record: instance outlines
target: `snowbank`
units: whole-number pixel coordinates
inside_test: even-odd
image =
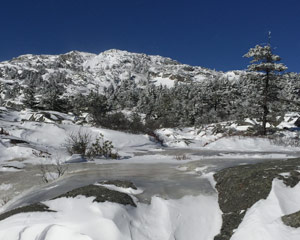
[[[198,129],[196,127],[182,128],[173,128],[175,129],[168,128],[160,129],[156,131],[160,139],[163,140],[164,144],[169,147],[174,148],[204,149],[220,151],[261,152],[291,152],[300,151],[300,147],[277,145],[273,143],[267,138],[258,137],[230,136],[226,136],[226,134],[218,133],[214,132],[217,124],[210,124],[204,128]],[[250,126],[238,126],[234,123],[228,126],[236,131],[245,131]],[[297,137],[297,133],[286,131],[281,133],[284,134],[286,140],[292,139]],[[286,117],[286,125],[282,124],[282,125],[287,126],[287,124],[292,124],[290,118]],[[292,117],[293,121],[296,119]]]
[[[273,182],[272,189],[267,199],[261,200],[252,206],[247,212],[242,222],[231,238],[231,240],[286,240],[300,240],[300,229],[292,228],[284,225],[281,219],[282,216],[293,213],[300,210],[300,183],[293,188],[288,187],[283,184],[282,181],[275,179]]]
[[[213,237],[219,232],[221,224],[221,212],[219,208],[216,196],[199,196],[197,197],[188,196],[177,200],[165,200],[158,197],[153,197],[150,205],[138,203],[137,208],[107,202],[103,203],[98,203],[94,202],[92,197],[88,198],[82,197],[74,198],[63,198],[49,201],[45,203],[52,209],[58,211],[57,213],[25,213],[13,216],[0,222],[0,239],[19,240],[30,240],[34,239],[53,240],[61,239],[68,240],[129,240],[133,239],[146,240],[155,240],[153,239],[166,240],[174,239],[181,240],[213,240]]]
[[[300,151],[300,148],[288,146],[288,147],[284,146],[280,146],[272,144],[269,139],[256,137],[225,137],[217,140],[209,144],[204,148],[214,150],[239,151],[243,151],[250,152],[248,151],[267,152],[275,152],[296,151]]]
[[[115,149],[122,155],[132,155],[132,152],[139,151],[139,149],[156,149],[156,144],[150,141],[148,136],[146,135],[131,134],[112,130],[93,127],[88,125],[82,126],[72,123],[72,121],[52,122],[42,122],[28,121],[33,112],[25,110],[21,112],[11,111],[4,114],[0,120],[0,125],[10,134],[4,138],[17,138],[24,141],[24,144],[10,144],[9,139],[5,139],[0,136],[0,163],[3,162],[15,159],[19,159],[24,160],[28,163],[36,164],[40,164],[40,162],[47,163],[55,162],[56,158],[62,161],[66,161],[69,157],[64,146],[69,135],[78,133],[79,132],[90,134],[93,140],[101,134],[103,134],[106,141],[107,140],[112,141]],[[58,115],[63,119],[72,119],[72,115],[63,114],[55,112],[48,112],[53,114]],[[40,151],[41,151],[47,154],[42,158],[38,157]],[[21,120],[23,119],[27,119],[27,121]]]

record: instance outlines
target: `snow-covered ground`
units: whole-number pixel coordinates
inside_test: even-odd
[[[238,125],[234,122],[225,122],[217,124],[209,124],[200,128],[193,127],[179,128],[165,128],[156,131],[159,136],[164,142],[166,146],[175,148],[204,149],[223,151],[255,152],[293,152],[300,151],[300,144],[294,144],[290,145],[288,144],[289,140],[294,139],[296,141],[300,140],[299,131],[292,132],[284,129],[285,128],[291,128],[295,127],[294,123],[300,116],[298,113],[290,113],[285,115],[285,116],[280,124],[278,124],[277,128],[282,130],[280,138],[282,139],[282,143],[274,141],[270,138],[266,138],[242,135],[244,134],[241,134],[251,127],[256,123],[254,120],[246,119],[243,125]]]
[[[161,129],[156,132],[168,148],[162,148],[156,144],[146,135],[132,134],[106,129],[102,129],[86,125],[81,125],[75,124],[75,117],[71,114],[64,114],[57,112],[47,112],[52,116],[48,118],[43,113],[37,113],[26,110],[20,112],[12,111],[2,108],[2,112],[0,120],[0,126],[10,134],[8,136],[0,135],[0,165],[5,162],[14,160],[38,164],[42,163],[54,162],[58,159],[63,162],[67,161],[71,157],[66,153],[65,145],[68,135],[79,132],[85,132],[90,133],[95,139],[100,133],[104,135],[105,140],[110,140],[120,155],[127,157],[123,161],[131,162],[135,163],[140,160],[142,161],[147,160],[147,157],[135,157],[134,152],[156,151],[156,153],[163,152],[167,149],[175,149],[177,148],[202,150],[219,151],[214,157],[225,157],[219,152],[224,150],[225,156],[230,157],[227,152],[234,152],[239,153],[239,158],[243,155],[248,158],[252,156],[256,158],[260,157],[269,158],[294,156],[295,152],[300,152],[300,146],[291,146],[279,145],[266,138],[233,136],[228,136],[224,134],[213,132],[214,124],[205,128]],[[290,117],[282,123],[282,127],[292,126],[293,118]],[[51,153],[52,158],[41,158],[36,155],[41,152]],[[286,137],[290,139],[298,137],[297,133],[285,131]],[[235,126],[233,123],[230,127],[236,130],[242,130],[247,128],[247,126]],[[15,144],[10,144],[11,139],[21,140],[26,142]],[[161,161],[166,161],[175,160],[172,157],[162,156]],[[193,156],[187,160],[195,160]],[[61,121],[55,121],[58,117]]]
[[[83,126],[75,124],[70,120],[72,116],[55,112],[56,114],[65,119],[59,123],[46,118],[41,122],[29,121],[32,117],[39,118],[38,114],[33,113],[29,111],[15,112],[16,111],[10,112],[11,111],[2,113],[2,117],[0,120],[0,126],[6,130],[10,136],[0,135],[0,164],[9,161],[16,159],[20,159],[25,162],[40,164],[41,159],[45,164],[50,160],[46,158],[42,159],[33,154],[33,151],[40,151],[49,153],[63,162],[68,160],[70,157],[67,153],[64,145],[69,134],[80,132],[89,134],[94,138],[98,137],[102,133],[105,139],[113,142],[114,147],[118,151],[120,155],[128,155],[132,156],[132,151],[139,151],[139,149],[153,149],[157,148],[156,144],[150,141],[148,136],[144,135],[139,135],[120,132],[107,129],[101,129],[90,126],[89,125]],[[9,144],[11,138],[15,138],[19,140],[23,140],[27,142],[23,144]]]
[[[150,205],[146,204],[138,203],[137,208],[107,202],[103,203],[99,203],[93,202],[93,197],[63,198],[43,202],[57,213],[23,213],[9,218],[0,222],[0,239],[19,240],[30,240],[34,239],[53,240],[61,239],[66,240],[129,240],[135,239],[144,240],[154,239],[167,240],[173,239],[206,240],[212,239],[219,232],[221,225],[221,212],[219,208],[216,196],[202,196],[197,197],[187,196],[178,200],[167,200],[157,197],[153,197]]]
[[[0,171],[7,179],[20,173],[24,173],[23,168],[37,178],[37,168],[28,168],[29,164],[53,163],[57,160],[64,162],[70,158],[64,146],[67,135],[80,131],[87,132],[96,137],[103,133],[105,139],[112,141],[115,148],[121,156],[121,160],[96,159],[86,165],[86,169],[71,168],[68,173],[75,178],[78,172],[84,175],[79,180],[93,176],[84,174],[93,173],[95,178],[99,177],[97,170],[105,165],[107,169],[116,167],[121,175],[138,179],[146,186],[145,181],[152,178],[151,185],[162,193],[167,193],[171,190],[180,193],[178,198],[152,192],[150,204],[137,201],[137,208],[108,202],[102,203],[93,202],[93,198],[80,197],[74,198],[62,198],[44,201],[45,205],[58,212],[30,213],[22,213],[0,221],[0,240],[55,240],[59,239],[86,240],[117,240],[121,239],[158,240],[198,239],[211,240],[220,231],[222,220],[216,193],[202,194],[187,194],[179,188],[191,184],[191,190],[198,184],[198,180],[205,178],[213,184],[209,163],[213,165],[219,163],[215,159],[225,160],[246,159],[276,158],[281,159],[300,155],[300,147],[282,145],[265,138],[231,136],[213,132],[214,125],[205,128],[161,129],[156,132],[166,145],[162,147],[154,142],[146,135],[132,134],[94,127],[90,125],[77,125],[75,117],[71,114],[65,114],[49,111],[50,119],[44,113],[36,113],[26,110],[19,112],[1,108],[0,126],[10,135],[0,134]],[[300,184],[293,188],[286,187],[279,180],[274,180],[272,191],[267,199],[259,201],[248,211],[242,223],[232,236],[232,240],[265,239],[279,240],[286,239],[293,240],[300,239],[299,229],[292,229],[281,222],[280,216],[300,210],[299,196]],[[2,211],[15,199],[5,199],[6,193],[10,192],[20,200],[33,189],[22,192],[11,182],[0,182],[0,205],[4,205]],[[141,194],[141,190],[125,189],[104,185],[106,187],[132,195]],[[293,113],[281,123],[281,128],[293,127],[294,117]],[[155,165],[157,171],[156,175],[145,167],[136,167],[142,163]],[[287,139],[297,138],[297,133],[282,131]],[[238,131],[246,130],[248,126],[237,126],[233,124],[229,126]],[[173,184],[167,192],[168,185],[158,185],[158,180],[165,184]],[[132,175],[128,168],[136,169],[136,176]],[[58,185],[50,185],[48,190],[55,189]],[[195,167],[190,167],[187,162],[195,163]],[[24,178],[24,185],[32,184]],[[173,171],[163,170],[167,167]],[[39,183],[35,183],[37,191]],[[106,171],[105,166],[101,173]],[[235,164],[242,163],[237,160]]]

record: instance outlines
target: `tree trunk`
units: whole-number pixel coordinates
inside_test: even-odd
[[[266,74],[264,90],[264,94],[263,107],[263,117],[262,121],[263,119],[262,125],[263,131],[263,135],[266,135],[267,133],[266,125],[267,123],[268,107],[268,98],[269,82],[269,72],[267,69]]]

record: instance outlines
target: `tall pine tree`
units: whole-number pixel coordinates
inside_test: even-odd
[[[272,48],[270,42],[271,36],[269,31],[269,39],[268,44],[264,45],[257,45],[249,50],[247,54],[244,55],[244,57],[253,58],[251,62],[252,64],[248,66],[248,70],[251,71],[258,72],[254,76],[256,90],[257,90],[261,98],[256,100],[260,101],[260,104],[262,112],[262,134],[265,135],[267,134],[267,130],[266,126],[268,121],[268,117],[270,112],[270,103],[277,100],[278,90],[278,82],[280,79],[279,73],[287,69],[285,65],[281,63],[277,63],[282,59],[277,55],[273,54]]]

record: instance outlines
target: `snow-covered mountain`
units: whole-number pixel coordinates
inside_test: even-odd
[[[264,138],[255,136],[259,131],[260,120],[257,113],[259,100],[244,71],[221,72],[182,64],[168,58],[115,50],[109,50],[98,55],[79,52],[72,52],[60,55],[26,55],[0,63],[0,239],[88,240],[161,239],[228,239],[282,239],[299,240],[300,228],[296,229],[300,206],[299,159],[285,160],[300,156],[299,133],[296,127],[300,115],[297,107],[296,113],[286,113],[291,108],[289,99],[299,102],[300,76],[289,74],[285,78],[283,99],[287,99],[278,106],[269,122],[270,136]],[[77,147],[76,138],[88,142],[86,148],[94,155],[82,157],[82,152],[68,151],[68,146]],[[105,96],[92,93],[86,96],[63,98],[92,90],[103,90],[109,88]],[[116,159],[108,159],[103,153],[104,144],[112,146]],[[60,101],[56,107],[57,99],[68,100],[65,108],[61,108]],[[176,82],[181,83],[172,88],[153,87],[161,84],[170,87]],[[112,93],[110,87],[121,86]],[[265,164],[253,164],[268,159]],[[79,143],[81,149],[86,143]],[[108,109],[109,104],[116,108]]]
[[[74,51],[60,55],[33,55],[29,54],[20,56],[11,60],[0,63],[0,91],[3,99],[11,99],[12,92],[17,91],[18,93],[14,100],[16,102],[22,98],[22,91],[25,86],[29,84],[33,84],[38,88],[45,88],[49,82],[53,81],[64,86],[65,90],[64,95],[72,95],[76,93],[85,93],[91,90],[99,89],[101,91],[104,87],[117,86],[121,81],[129,79],[136,82],[140,87],[149,84],[173,86],[176,80],[179,82],[200,82],[210,78],[222,77],[230,79],[234,79],[238,78],[239,72],[231,72],[225,73],[200,67],[186,65],[165,57],[134,53],[113,49],[101,53],[98,55],[89,53]]]

